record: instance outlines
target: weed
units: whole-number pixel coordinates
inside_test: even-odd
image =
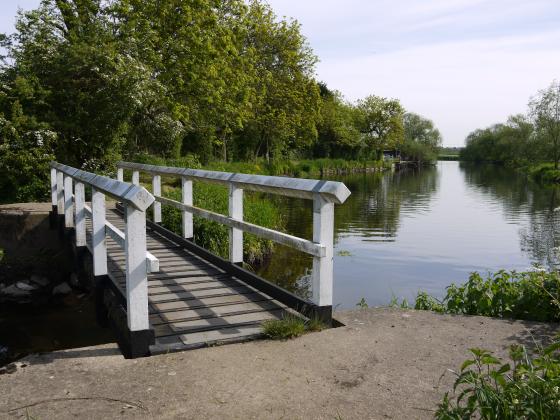
[[[347,250],[341,250],[336,254],[339,256],[344,257],[348,257],[352,256],[351,252]]]
[[[361,309],[367,309],[369,307],[364,297],[360,298],[362,299],[355,305]]]
[[[532,357],[523,346],[517,345],[510,346],[509,357],[511,363],[496,357],[488,351],[476,348],[470,349],[472,357],[463,363],[459,372],[453,372],[456,376],[452,397],[447,392],[436,413],[437,419],[469,419],[473,418],[490,419],[560,419],[560,342],[558,338],[552,345],[538,351],[537,357]]]

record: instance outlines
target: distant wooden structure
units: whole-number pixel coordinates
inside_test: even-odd
[[[259,336],[263,320],[281,318],[286,311],[293,311],[307,317],[319,317],[329,324],[332,318],[334,204],[342,204],[351,192],[340,182],[228,173],[119,162],[116,180],[53,162],[51,166],[52,215],[54,222],[61,226],[74,247],[76,258],[91,267],[95,285],[98,322],[114,327],[120,347],[126,357],[139,357],[162,352],[184,350],[213,344],[248,340]],[[313,254],[312,300],[305,300],[241,267],[243,259],[243,231]],[[259,191],[313,200],[313,240],[309,241],[243,221],[243,190]],[[225,260],[193,243],[193,214],[229,226],[229,259]],[[193,206],[192,181],[220,183],[229,187],[229,212],[227,216]],[[182,236],[161,227],[161,205],[172,206],[182,211]],[[182,202],[160,196],[162,176],[181,178]],[[152,194],[140,185],[140,171],[149,174],[152,180]],[[124,182],[124,170],[132,171],[132,183]],[[106,206],[106,195],[116,200],[117,206]],[[91,189],[91,204],[86,203],[86,189]],[[151,208],[153,221],[146,220],[146,212]]]

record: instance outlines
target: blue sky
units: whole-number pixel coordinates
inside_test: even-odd
[[[278,15],[296,18],[302,25],[302,30],[321,61],[317,67],[317,77],[341,92],[351,101],[373,94],[398,98],[407,109],[432,119],[443,133],[445,145],[462,145],[465,137],[472,130],[505,120],[508,115],[525,111],[530,96],[560,77],[560,4],[558,0],[323,0],[268,0]],[[17,6],[28,9],[36,6],[40,0],[0,1],[0,32],[12,32]]]

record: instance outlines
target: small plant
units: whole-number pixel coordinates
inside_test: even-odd
[[[341,250],[336,254],[339,256],[344,257],[348,257],[352,256],[351,252],[347,250]]]
[[[293,338],[300,336],[306,331],[306,323],[304,319],[298,316],[289,313],[284,315],[282,319],[270,320],[266,321],[262,324],[263,334],[269,338],[279,340]]]
[[[313,316],[307,321],[306,326],[306,330],[312,332],[318,332],[323,330],[327,328],[327,327],[323,321],[319,318],[315,316]]]
[[[536,357],[531,357],[524,346],[516,345],[510,346],[509,357],[512,363],[505,362],[488,351],[476,348],[470,349],[472,357],[463,363],[459,372],[453,372],[456,376],[452,399],[447,392],[436,413],[436,418],[444,420],[480,418],[485,419],[560,419],[560,341],[558,338],[554,343],[543,349],[539,349]]]
[[[360,298],[362,299],[355,305],[361,309],[367,309],[369,307],[364,297]]]

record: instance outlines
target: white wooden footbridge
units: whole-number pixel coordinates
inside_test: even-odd
[[[71,243],[77,259],[93,275],[96,297],[96,305],[99,323],[113,327],[120,347],[126,357],[139,357],[162,352],[175,351],[222,343],[248,340],[260,336],[262,321],[282,317],[287,311],[298,313],[305,317],[320,317],[326,324],[332,321],[334,205],[343,203],[351,193],[341,182],[229,173],[123,162],[117,164],[117,180],[87,172],[58,163],[51,162],[52,218]],[[243,232],[247,232],[313,255],[312,284],[312,299],[305,300],[241,267],[243,260]],[[248,190],[313,200],[313,241],[306,240],[243,221],[243,190]],[[229,226],[229,260],[223,259],[193,243],[193,214]],[[229,187],[229,215],[223,215],[193,206],[193,181],[217,183]],[[182,235],[175,234],[162,226],[161,205],[173,206],[182,212]],[[161,196],[161,177],[180,178],[182,186],[182,201],[177,201]],[[140,184],[140,173],[148,174],[152,182],[151,193]],[[132,172],[132,183],[124,182],[124,171]],[[148,210],[153,220],[146,220]]]

